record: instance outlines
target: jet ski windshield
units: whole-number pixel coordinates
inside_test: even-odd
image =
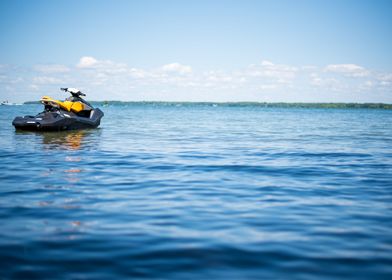
[[[77,102],[81,102],[92,108],[92,105],[81,97],[82,96],[86,96],[86,94],[82,93],[79,89],[75,88],[59,88],[62,90],[71,94],[72,96],[65,99],[68,101]]]
[[[61,88],[62,91],[63,89],[63,91],[71,93],[72,96],[77,97],[82,96],[86,96],[86,94],[82,93],[79,89],[75,88]]]

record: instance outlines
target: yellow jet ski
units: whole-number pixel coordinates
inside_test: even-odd
[[[48,131],[54,131],[69,130],[89,128],[95,128],[99,126],[101,119],[105,114],[98,108],[95,108],[81,97],[86,95],[79,90],[74,88],[62,88],[60,89],[71,94],[71,96],[64,101],[59,101],[47,96],[43,96],[40,101],[44,106],[44,111],[34,116],[16,117],[12,123],[16,129],[21,130]]]

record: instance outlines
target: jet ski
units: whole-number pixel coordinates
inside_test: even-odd
[[[14,119],[12,123],[16,130],[44,131],[57,131],[81,129],[92,128],[98,127],[104,114],[99,108],[95,108],[80,96],[87,96],[79,90],[74,88],[62,88],[60,89],[71,94],[65,101],[59,101],[47,96],[43,96],[40,101],[44,106],[44,111],[34,116],[25,116],[23,117],[19,116]]]

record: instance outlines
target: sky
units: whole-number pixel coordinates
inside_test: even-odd
[[[154,0],[82,0],[0,0],[0,99],[15,102],[38,99],[43,95],[50,95],[59,99],[67,97],[58,88],[63,87],[76,87],[85,92],[89,100],[210,101],[308,102],[377,102],[392,103],[392,1],[372,0],[324,0],[277,0],[273,1],[253,0],[187,0]]]

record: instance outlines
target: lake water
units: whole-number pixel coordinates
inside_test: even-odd
[[[118,277],[172,279],[392,279],[392,111],[364,109],[306,109],[167,104],[134,104],[103,107],[105,114],[99,129],[57,133],[16,132],[10,123],[16,115],[32,115],[42,110],[40,105],[0,106],[0,279],[18,278],[65,279],[110,279]]]

